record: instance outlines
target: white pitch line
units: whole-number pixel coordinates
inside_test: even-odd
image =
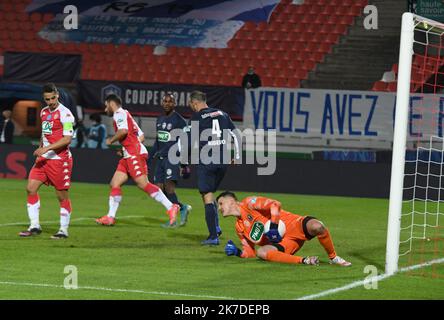
[[[206,299],[232,300],[236,300],[237,299],[232,297],[216,296],[208,295],[190,294],[169,292],[155,291],[136,290],[130,289],[118,289],[98,287],[84,286],[78,286],[78,289],[69,289],[72,290],[91,290],[112,292],[129,293],[149,294],[153,295],[170,296],[175,296],[190,297]],[[24,286],[39,287],[47,287],[52,288],[65,289],[65,287],[61,285],[47,284],[20,282],[0,281],[0,285]]]
[[[382,274],[375,277],[370,278],[363,280],[357,281],[341,287],[331,289],[315,294],[305,296],[295,299],[298,300],[310,300],[315,299],[340,292],[352,289],[374,281],[379,281],[384,280],[392,276],[397,274],[429,266],[440,263],[444,263],[444,258],[438,258],[440,259],[435,259],[421,264],[415,265],[409,267],[401,268],[397,273],[389,275],[387,274]]]
[[[14,226],[17,225],[25,225],[29,224],[29,221],[25,222],[18,222],[12,223],[0,224],[0,227]],[[122,216],[117,218],[116,220],[123,219],[142,218],[147,216],[143,216],[139,215],[140,216]],[[93,221],[96,219],[91,217],[89,218],[83,217],[85,218],[77,218],[69,220],[72,221],[70,222],[89,220]],[[42,221],[39,223],[44,224],[55,224],[60,222],[59,220],[55,220],[53,221]]]

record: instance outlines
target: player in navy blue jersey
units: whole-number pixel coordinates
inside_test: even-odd
[[[183,130],[187,124],[186,120],[178,113],[175,111],[176,103],[175,96],[169,92],[162,97],[162,108],[164,109],[165,115],[158,117],[156,123],[156,139],[151,152],[152,155],[149,159],[149,165],[151,168],[153,159],[156,159],[154,174],[154,183],[163,190],[165,194],[171,202],[180,205],[180,226],[184,226],[187,222],[188,216],[191,210],[191,206],[179,202],[175,189],[178,181],[181,176],[185,179],[189,177],[189,169],[188,165],[172,164],[167,157],[171,147],[179,142],[171,138],[170,131],[177,129]],[[163,226],[168,227],[177,227],[177,221],[172,224],[168,222]]]
[[[217,190],[227,170],[228,165],[233,162],[233,158],[231,154],[231,141],[234,140],[235,150],[235,159],[239,159],[239,140],[234,131],[235,127],[229,115],[218,109],[209,107],[206,102],[206,94],[199,91],[193,91],[190,96],[189,105],[194,112],[189,125],[186,130],[189,134],[188,145],[189,150],[195,148],[191,153],[191,159],[193,163],[193,151],[195,155],[197,149],[199,157],[197,166],[198,184],[198,188],[203,200],[205,208],[205,217],[209,235],[207,239],[201,242],[204,245],[219,245],[219,237],[222,233],[218,222],[217,205],[214,194]],[[197,136],[198,131],[199,142],[190,140]]]

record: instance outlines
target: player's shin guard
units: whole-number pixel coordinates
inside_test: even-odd
[[[336,254],[331,236],[328,229],[326,228],[325,228],[323,233],[317,236],[318,239],[320,243],[324,248],[327,253],[329,258],[331,259],[335,257],[337,255]]]
[[[112,188],[110,193],[109,200],[109,210],[107,215],[112,218],[115,218],[118,208],[122,199],[122,195],[121,188]]]
[[[303,258],[299,256],[296,256],[288,254],[275,250],[271,250],[267,252],[265,256],[265,260],[269,261],[285,263],[290,264],[300,264],[303,262]]]
[[[30,220],[30,227],[33,228],[40,228],[39,221],[39,217],[40,203],[38,194],[34,194],[36,195],[28,195],[27,200],[27,206],[28,216]]]
[[[60,229],[67,233],[67,230],[69,226],[71,213],[72,212],[71,203],[69,199],[65,199],[65,200],[60,201]]]
[[[168,210],[170,210],[172,206],[172,202],[167,198],[160,188],[155,185],[151,183],[149,183],[145,186],[144,191],[148,194],[155,200],[160,203]]]
[[[209,236],[210,239],[215,239],[218,237],[217,234],[217,226],[216,222],[217,214],[217,210],[213,202],[210,204],[205,204],[205,217],[208,230],[210,235]]]

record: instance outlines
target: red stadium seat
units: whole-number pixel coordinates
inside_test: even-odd
[[[38,52],[39,50],[38,46],[38,42],[33,40],[28,40],[30,41],[25,41],[25,50],[28,52]]]
[[[348,9],[347,14],[347,15],[352,16],[357,16],[361,15],[362,10],[361,7],[353,6],[352,6]]]
[[[14,50],[19,51],[25,52],[24,51],[26,50],[24,41],[17,40],[13,40],[11,43],[14,49]]]
[[[5,1],[2,1],[1,6],[2,11],[9,13],[11,13],[14,9],[13,4],[9,3]]]
[[[333,33],[342,35],[347,33],[347,26],[343,25],[337,25],[333,27],[332,33]]]
[[[11,21],[6,24],[6,29],[12,31],[10,32],[14,32],[20,28],[20,22],[16,21]]]
[[[318,48],[318,52],[325,53],[330,53],[332,52],[332,48],[331,44],[327,43],[321,43],[319,47]]]
[[[397,82],[390,82],[389,84],[388,82],[387,91],[392,92],[396,92],[397,88]]]
[[[16,13],[15,16],[15,20],[21,22],[29,22],[29,15],[23,12],[19,13]]]
[[[38,32],[42,30],[45,24],[43,22],[39,21],[40,22],[35,22],[31,23],[33,24],[32,28],[33,32],[37,33]]]
[[[30,18],[31,22],[35,23],[36,22],[41,22],[42,20],[42,15],[38,12],[33,12],[30,16]]]
[[[14,11],[17,13],[25,13],[25,11],[26,5],[23,3],[15,3],[14,6]]]
[[[292,88],[296,88],[300,87],[300,80],[295,78],[291,78],[287,80],[287,83],[288,87]]]
[[[33,27],[32,23],[28,21],[25,21],[20,23],[20,29],[18,29],[27,33],[32,32]]]
[[[10,37],[10,32],[9,32],[5,30],[1,30],[0,28],[0,44],[1,42],[1,41],[6,40],[8,40]]]
[[[373,85],[373,86],[371,90],[374,91],[387,91],[387,83],[382,81],[376,81]]]
[[[302,66],[303,70],[310,71],[311,71],[315,68],[316,64],[315,62],[308,60],[306,62],[305,60]]]
[[[352,25],[354,22],[354,17],[350,15],[345,15],[340,17],[338,23],[342,25]]]
[[[42,20],[45,24],[53,20],[54,16],[52,13],[45,13],[43,16]]]

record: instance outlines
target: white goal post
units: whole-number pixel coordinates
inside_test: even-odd
[[[398,271],[399,257],[411,251],[413,239],[426,239],[426,228],[432,228],[439,229],[439,217],[443,215],[440,211],[441,193],[443,193],[442,181],[444,164],[444,141],[442,137],[442,124],[437,119],[441,120],[442,116],[441,104],[444,99],[442,92],[444,88],[443,80],[438,78],[439,73],[443,74],[444,58],[441,52],[444,36],[444,24],[409,13],[403,13],[402,20],[397,83],[397,91],[390,187],[389,209],[387,235],[385,274],[391,275]],[[423,135],[414,142],[409,134],[408,130],[417,125],[412,118],[414,108],[411,104],[411,89],[423,98],[421,107],[420,125],[425,128]],[[413,155],[408,160],[415,169],[413,173],[406,173],[406,157],[407,145],[413,145]],[[400,240],[401,230],[409,232],[408,239],[404,241]],[[407,214],[403,214],[403,204],[407,204],[413,208]],[[400,246],[407,242],[410,246],[406,252],[400,252]],[[402,218],[408,215],[408,227],[402,228]],[[405,177],[413,179],[412,186],[404,186]],[[436,222],[430,224],[427,220],[429,216],[436,216]],[[426,69],[432,63],[435,76]],[[408,201],[404,199],[406,190],[411,192]],[[414,220],[419,214],[423,220],[420,224]],[[420,171],[420,167],[425,167],[429,170],[425,173]],[[420,237],[416,228],[423,228]],[[422,80],[413,80],[418,74]],[[419,205],[423,206],[425,210],[418,210]],[[437,174],[431,168],[438,168]],[[423,160],[424,153],[428,159]],[[430,85],[430,77],[434,81]],[[437,207],[437,212],[432,211]],[[430,86],[433,90],[429,91]]]
[[[385,270],[386,274],[392,274],[396,272],[398,268],[399,248],[401,220],[403,193],[403,186],[405,162],[405,158],[409,105],[411,70],[413,52],[414,28],[414,15],[411,13],[404,13],[402,17],[401,38],[400,43],[398,73],[397,97],[396,106],[393,147],[390,186],[389,213],[387,235],[386,260],[386,265]]]

